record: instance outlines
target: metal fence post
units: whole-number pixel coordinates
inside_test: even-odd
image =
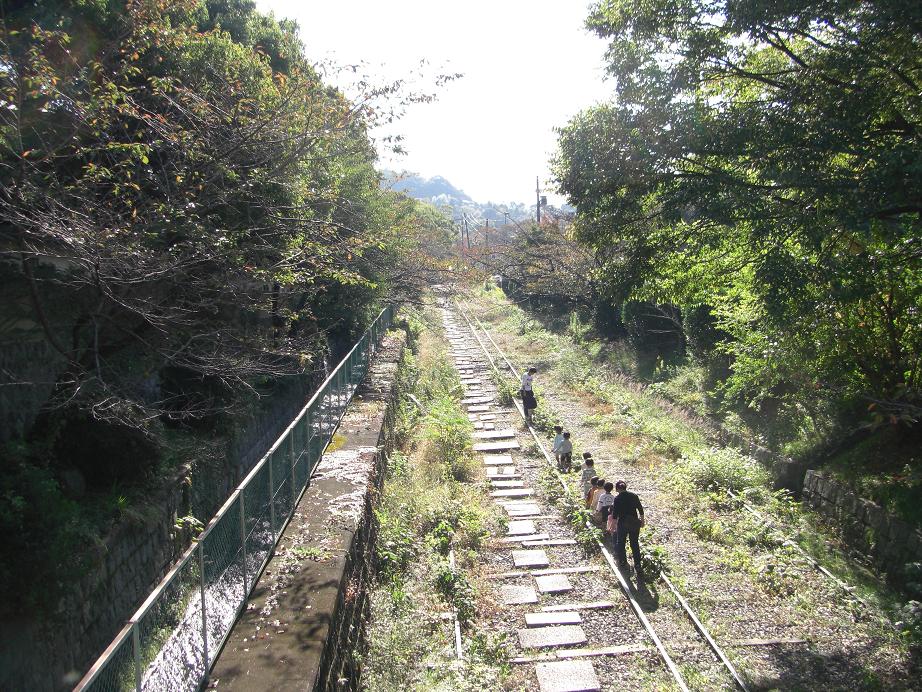
[[[326,412],[327,416],[326,427],[326,432],[322,441],[324,448],[331,438],[332,436],[332,407],[333,403],[332,398],[332,394],[333,388],[331,382],[327,387],[327,391],[324,396],[327,401],[327,408]]]
[[[341,368],[336,371],[336,419],[339,420],[339,418],[343,413],[343,382],[344,368]]]
[[[274,552],[274,542],[276,537],[275,528],[275,508],[274,495],[275,491],[273,470],[275,451],[269,454],[267,459],[269,472],[269,507],[270,531],[273,538],[273,549],[269,552]]]
[[[135,675],[136,681],[135,686],[136,692],[141,692],[142,674],[140,652],[140,639],[138,625],[136,621],[132,623],[132,636],[135,670]]]
[[[199,548],[200,589],[202,620],[202,639],[203,651],[204,673],[204,680],[208,680],[210,668],[208,650],[207,624],[205,583],[204,550],[203,541],[199,541]]]
[[[295,434],[290,434],[289,439],[288,451],[290,466],[290,491],[292,502],[292,513],[294,510],[294,504],[297,498],[297,493],[295,467],[295,441],[294,443]],[[301,425],[301,421],[298,421],[292,429],[294,431]]]
[[[248,593],[247,555],[246,544],[246,531],[245,512],[244,495],[242,491],[239,495],[240,521],[240,530],[241,548],[243,567],[243,573],[244,595]]]
[[[306,430],[306,472],[305,487],[309,486],[311,476],[314,466],[312,456],[312,445],[314,437],[313,432],[313,421],[310,408],[305,412]]]

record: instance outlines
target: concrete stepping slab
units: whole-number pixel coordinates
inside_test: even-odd
[[[513,517],[533,517],[541,514],[541,509],[535,503],[530,505],[521,505],[505,508],[508,514]]]
[[[478,439],[493,439],[514,438],[516,434],[513,429],[505,429],[481,432],[475,434],[474,437]]]
[[[528,535],[535,533],[535,525],[533,521],[529,520],[521,520],[517,521],[509,521],[507,529],[507,535],[511,536]]]
[[[483,405],[491,403],[495,397],[491,396],[474,396],[470,397],[463,397],[460,403],[467,406],[474,405]]]
[[[536,577],[536,581],[537,587],[540,593],[548,593],[552,594],[563,593],[570,591],[574,588],[566,575],[545,575]]]
[[[481,422],[485,430],[491,430],[495,429],[495,423],[488,421],[484,422]]]
[[[515,449],[519,449],[519,443],[514,439],[501,441],[477,443],[473,445],[473,451],[490,452],[496,452],[507,451]]]
[[[545,648],[563,646],[572,646],[586,643],[588,639],[581,625],[564,625],[562,626],[553,626],[540,628],[522,629],[517,630],[520,645],[524,648]]]
[[[524,480],[519,480],[508,479],[504,480],[500,479],[499,480],[490,478],[491,487],[496,488],[520,488],[524,487]]]
[[[529,585],[505,585],[501,587],[501,594],[502,602],[506,605],[528,604],[537,603],[538,597],[535,588]]]
[[[485,474],[488,479],[496,478],[497,479],[504,478],[509,479],[522,477],[514,466],[509,466],[499,467],[489,466],[485,468]]]
[[[517,497],[529,497],[534,494],[534,490],[530,488],[510,488],[508,489],[503,489],[494,491],[490,493],[490,496],[494,498]]]
[[[527,613],[525,615],[526,626],[530,628],[557,625],[579,625],[582,621],[580,613],[573,611],[563,611],[548,613],[543,612]]]
[[[562,661],[558,662],[538,663],[536,667],[536,674],[539,682],[540,692],[598,692],[601,688],[592,663],[588,661]]]
[[[497,416],[498,415],[490,413],[488,414],[479,414],[479,419],[483,421],[491,421],[496,420]]]
[[[473,404],[468,406],[468,412],[488,412],[492,406],[485,404]]]
[[[512,465],[513,461],[511,455],[494,455],[488,454],[483,456],[483,465],[492,466]]]
[[[484,425],[484,423],[480,421],[474,421],[473,424],[475,430],[479,430],[483,429]]]
[[[523,544],[527,547],[540,547],[545,546],[549,547],[560,546],[576,545],[577,541],[573,539],[536,539]]]
[[[616,605],[610,601],[598,601],[594,602],[586,602],[555,605],[542,607],[542,611],[550,612],[576,610],[613,609]]]
[[[512,553],[514,567],[536,567],[540,568],[549,566],[549,560],[545,551],[541,550],[517,550]]]
[[[540,534],[532,534],[519,536],[507,537],[496,539],[496,542],[501,544],[520,543],[529,539],[533,539],[537,540],[543,537],[547,537],[549,534],[544,533]]]

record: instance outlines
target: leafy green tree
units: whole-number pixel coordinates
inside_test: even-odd
[[[292,26],[257,14],[247,2],[201,4],[188,0],[180,3],[43,3],[7,14],[2,46],[6,68],[0,77],[0,130],[4,257],[19,268],[28,298],[28,311],[67,366],[57,382],[57,400],[90,408],[94,416],[134,424],[163,403],[175,413],[177,407],[147,398],[116,360],[125,349],[134,349],[155,368],[163,364],[186,369],[232,388],[258,377],[298,373],[322,345],[325,331],[345,320],[348,334],[360,327],[349,308],[379,300],[387,289],[387,261],[374,261],[400,229],[384,209],[391,202],[380,193],[362,110],[322,83],[305,58]],[[56,288],[69,295],[68,316],[52,320],[48,303]],[[313,304],[336,304],[348,294],[341,313],[317,322]],[[180,414],[195,415],[196,401]]]
[[[603,275],[617,295],[660,302],[713,305],[718,327],[733,337],[724,345],[734,360],[729,390],[749,406],[778,395],[799,406],[825,398],[841,402],[849,417],[873,404],[885,421],[913,423],[918,417],[922,376],[922,201],[922,48],[922,6],[913,2],[733,2],[605,0],[593,6],[587,25],[610,42],[606,61],[616,81],[617,101],[579,114],[560,134],[557,173],[561,189],[578,206],[577,236],[592,247],[604,266]]]
[[[3,607],[35,607],[22,593],[30,584],[16,575],[27,569],[42,588],[63,582],[94,537],[112,522],[113,510],[100,497],[115,491],[120,507],[128,501],[110,487],[155,487],[168,426],[185,435],[192,426],[216,433],[277,381],[322,372],[326,356],[338,356],[386,300],[399,300],[419,292],[426,250],[441,242],[425,213],[404,197],[382,191],[373,165],[376,153],[367,132],[378,98],[397,95],[401,85],[388,85],[352,102],[322,80],[307,60],[293,24],[259,14],[247,0],[207,2],[195,0],[40,0],[30,3],[4,3],[0,33],[0,328],[7,344],[22,332],[52,354],[31,372],[0,371],[4,392],[48,392],[41,416],[31,429],[1,431],[0,527],[5,535],[0,584],[10,595]],[[76,467],[82,471],[87,493],[64,484]],[[36,588],[43,601],[53,605],[53,592]]]

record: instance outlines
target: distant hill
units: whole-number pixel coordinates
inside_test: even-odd
[[[429,202],[437,206],[446,205],[462,202],[474,202],[471,198],[461,190],[457,188],[441,175],[430,178],[423,178],[417,175],[408,173],[396,174],[386,170],[385,175],[390,187],[395,190],[404,192],[411,197]]]
[[[456,221],[465,216],[470,221],[478,223],[488,220],[495,224],[504,223],[507,218],[520,222],[534,217],[534,206],[528,207],[520,203],[479,203],[442,176],[427,178],[408,172],[397,173],[393,171],[386,170],[381,172],[384,177],[383,185],[392,189],[404,192],[410,197],[424,201],[442,209]]]

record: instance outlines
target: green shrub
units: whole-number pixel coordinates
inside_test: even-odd
[[[424,421],[424,437],[429,443],[427,450],[427,463],[443,464],[451,478],[460,481],[470,481],[476,479],[477,465],[472,455],[471,443],[473,427],[454,400],[444,395],[430,402],[428,411]]]
[[[589,334],[591,330],[591,326],[582,320],[578,312],[575,311],[570,313],[569,320],[566,332],[573,341],[579,344],[584,344],[587,340]]]
[[[684,308],[682,324],[685,334],[689,353],[700,362],[706,362],[714,352],[720,342],[728,338],[728,334],[717,327],[717,321],[712,311],[712,307],[705,304]]]
[[[378,535],[376,543],[376,552],[380,577],[385,581],[393,578],[403,572],[406,567],[416,554],[417,538],[415,528],[404,514],[390,511],[383,506],[375,509],[375,516],[378,523]]]
[[[438,591],[445,600],[449,604],[456,610],[459,621],[463,624],[469,623],[473,618],[475,610],[475,601],[476,593],[465,575],[461,571],[452,568],[447,560],[441,560],[435,572],[435,584]]]
[[[513,400],[517,398],[518,384],[510,378],[502,376],[495,371],[491,371],[491,377],[497,390],[497,401],[500,406],[513,406]]]
[[[769,482],[768,472],[754,460],[743,456],[733,450],[715,448],[708,451],[700,452],[684,465],[684,473],[696,489],[705,491],[722,490],[743,491],[751,487],[766,486]]]
[[[691,518],[689,522],[689,526],[696,536],[707,541],[727,545],[733,543],[732,538],[727,535],[727,531],[721,519],[712,517],[704,514],[700,514]]]
[[[594,366],[586,354],[579,350],[571,348],[567,348],[561,355],[560,360],[556,367],[556,373],[559,379],[570,387],[581,387],[587,385],[594,372]]]
[[[667,553],[665,547],[658,545],[650,545],[644,544],[641,548],[641,567],[642,571],[647,578],[656,578],[662,573],[669,573]]]

